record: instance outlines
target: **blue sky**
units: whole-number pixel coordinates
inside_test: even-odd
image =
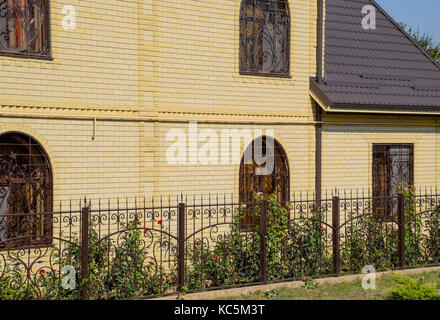
[[[375,0],[382,8],[398,22],[403,22],[417,30],[418,28],[423,33],[425,32],[431,34],[436,42],[440,42],[440,20],[439,16],[440,12],[440,1],[438,0]]]

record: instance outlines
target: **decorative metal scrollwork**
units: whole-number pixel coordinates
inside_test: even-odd
[[[30,137],[16,133],[7,133],[0,136],[0,246],[17,247],[22,247],[23,245],[49,243],[51,239],[51,229],[52,221],[50,213],[52,209],[51,199],[52,195],[52,186],[50,166],[46,154],[40,145]]]
[[[289,48],[290,18],[288,4],[286,0],[243,0],[241,5],[240,20],[240,72],[245,73],[254,73],[280,75],[289,75]]]
[[[413,145],[383,144],[375,144],[373,147],[373,209],[375,213],[388,216],[395,216],[397,211],[397,202],[391,199],[395,199],[398,193],[403,191],[403,189],[411,187],[414,183],[414,156]]]
[[[239,177],[240,203],[247,203],[243,209],[241,223],[244,228],[253,226],[255,223],[254,215],[256,203],[255,195],[258,194],[266,198],[272,195],[276,195],[277,199],[284,203],[289,200],[289,168],[286,154],[281,145],[272,138],[268,137],[258,137],[246,148],[245,155],[241,161]]]
[[[50,54],[49,41],[49,26],[48,21],[49,5],[48,0],[0,0],[0,52],[28,55],[39,55],[46,56]]]

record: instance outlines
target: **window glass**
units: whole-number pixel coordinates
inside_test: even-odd
[[[27,55],[50,55],[49,44],[48,24],[49,12],[48,0],[0,0],[0,52]]]
[[[397,204],[395,200],[399,192],[404,188],[412,186],[414,182],[413,163],[413,145],[375,144],[373,147],[373,191],[375,210],[378,213],[392,216],[396,214],[397,210]]]
[[[51,214],[52,210],[52,182],[50,165],[46,154],[38,142],[28,136],[18,133],[8,133],[0,135],[0,240],[4,242],[0,244],[6,246],[5,240],[9,247],[19,247],[31,244],[46,244],[51,242],[52,228]]]
[[[243,227],[248,227],[255,224],[253,215],[254,209],[253,203],[256,203],[256,197],[268,198],[270,196],[275,195],[280,202],[288,201],[289,197],[289,169],[286,155],[282,147],[271,137],[259,137],[252,142],[246,149],[240,166],[239,183],[240,203],[247,205],[244,214],[240,222]]]
[[[245,73],[254,73],[278,75],[289,75],[289,40],[290,20],[288,6],[286,0],[243,0],[241,5],[240,22],[240,72]]]

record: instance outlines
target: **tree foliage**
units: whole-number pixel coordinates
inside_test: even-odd
[[[429,54],[432,58],[438,62],[440,62],[440,42],[435,41],[433,36],[428,33],[423,33],[418,29],[416,30],[404,23],[399,23],[402,28]]]

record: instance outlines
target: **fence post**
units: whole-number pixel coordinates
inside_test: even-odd
[[[405,202],[404,195],[399,193],[398,198],[398,208],[397,206],[398,211],[397,216],[398,214],[398,242],[399,268],[404,269],[406,263],[405,260],[405,215],[404,208]]]
[[[333,258],[332,271],[335,276],[339,277],[340,273],[341,264],[340,257],[340,197],[333,197],[332,204],[332,232],[333,254]]]
[[[185,203],[179,203],[178,214],[178,263],[177,288],[180,292],[185,284],[185,210]]]
[[[89,221],[91,208],[91,204],[87,205],[85,200],[85,205],[81,213],[81,242],[80,265],[81,271],[80,277],[82,282],[81,297],[82,300],[88,300],[88,291],[89,271],[89,267],[88,263],[89,257]]]
[[[260,278],[261,282],[265,284],[267,282],[268,274],[267,276],[268,271],[267,260],[267,245],[266,241],[267,229],[267,199],[260,202],[260,236]]]

